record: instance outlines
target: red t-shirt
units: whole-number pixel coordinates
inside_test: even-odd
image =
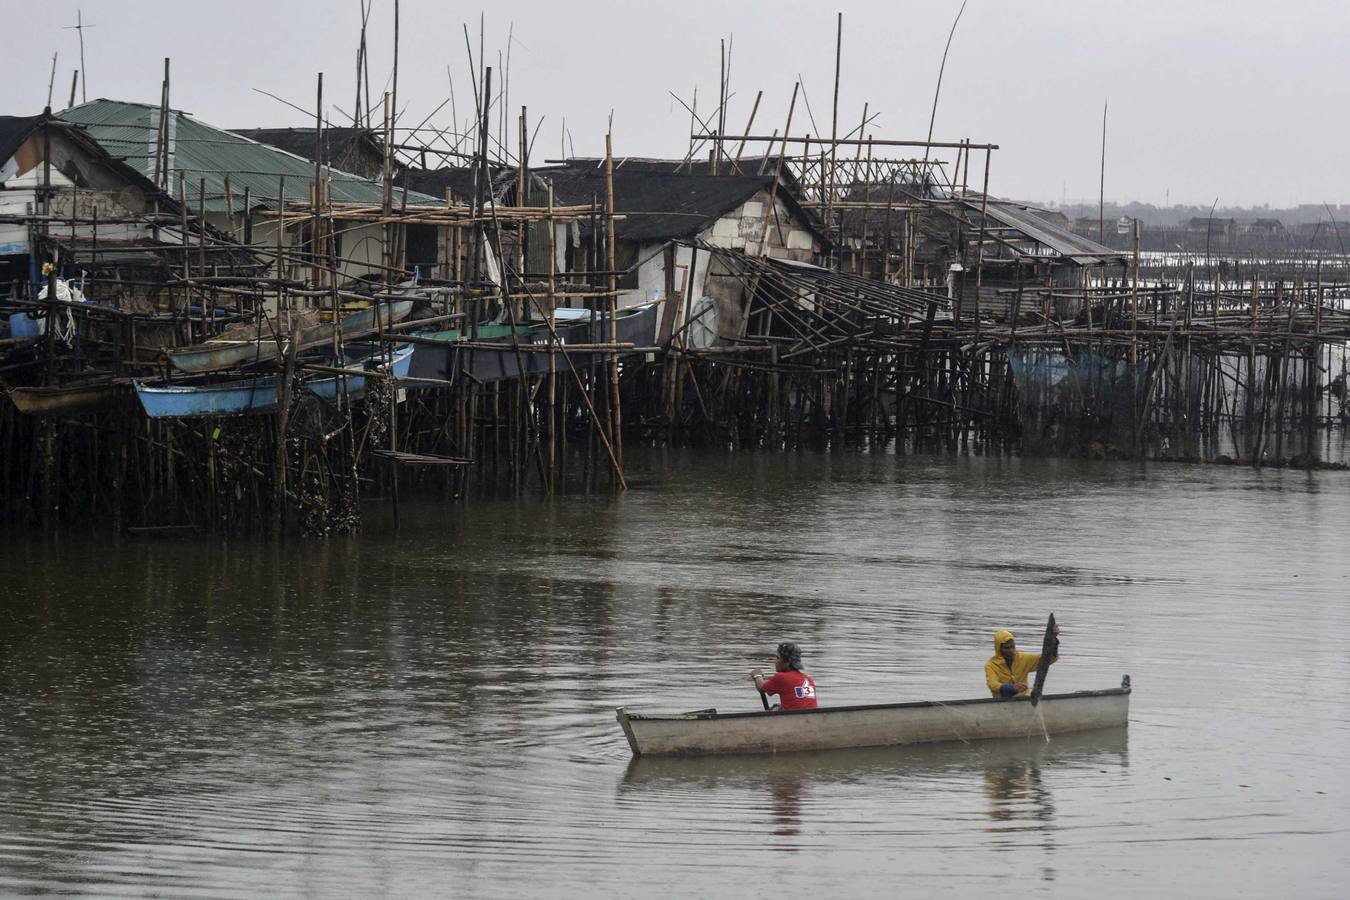
[[[763,691],[767,694],[777,694],[780,699],[780,705],[783,710],[817,708],[816,686],[810,677],[800,671],[790,670],[783,672],[777,672],[763,680]]]

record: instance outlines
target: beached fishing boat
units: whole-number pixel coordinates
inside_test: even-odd
[[[207,385],[180,384],[176,385],[161,385],[133,380],[135,392],[147,416],[153,418],[181,418],[259,414],[274,411],[277,405],[277,376],[265,376],[226,381]],[[358,374],[346,375],[333,375],[305,381],[306,389],[320,397],[334,399],[345,389],[347,396],[354,398],[364,393],[368,378]],[[405,346],[393,352],[392,361],[380,363],[377,355],[347,362],[347,366],[353,368],[360,365],[391,373],[397,378],[407,378],[413,347]]]
[[[715,709],[673,714],[638,714],[619,707],[616,714],[635,756],[653,756],[790,752],[1018,737],[1127,726],[1130,686],[1127,675],[1120,688],[1041,696],[1037,706],[1028,697],[1009,700],[977,699],[831,707],[796,711],[719,713]]]
[[[194,345],[167,350],[165,355],[174,367],[183,372],[197,374],[273,360],[279,355],[278,340],[271,335],[250,337],[259,331],[257,323],[247,323],[229,330],[219,338]],[[339,332],[346,337],[375,330],[377,310],[380,316],[379,323],[384,326],[400,322],[411,313],[415,300],[399,300],[371,306],[343,317],[339,324]],[[311,321],[299,329],[299,350],[321,345],[332,338],[332,324]],[[280,339],[284,347],[286,341],[284,337]]]

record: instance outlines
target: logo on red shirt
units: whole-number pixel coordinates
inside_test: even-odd
[[[784,709],[816,708],[817,704],[817,693],[815,684],[810,677],[798,671],[776,673],[763,681],[763,689],[766,693],[779,695]]]

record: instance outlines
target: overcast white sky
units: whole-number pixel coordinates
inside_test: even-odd
[[[1348,90],[1350,86],[1350,6],[1333,0],[1128,0],[969,0],[949,55],[933,138],[997,143],[990,189],[997,194],[1047,202],[1097,198],[1102,103],[1109,99],[1106,197],[1126,201],[1285,205],[1350,201]],[[460,118],[472,104],[462,25],[468,21],[476,49],[480,8],[486,11],[488,62],[495,65],[513,22],[509,103],[529,106],[531,126],[545,116],[532,159],[558,156],[563,119],[579,154],[601,154],[607,117],[613,109],[615,152],[620,155],[682,156],[690,118],[667,91],[688,99],[697,83],[703,112],[717,92],[720,38],[733,43],[728,130],[742,128],[757,90],[766,92],[754,131],[781,129],[794,81],[800,74],[818,127],[810,128],[800,109],[792,131],[829,131],[836,10],[844,13],[840,123],[857,124],[865,101],[881,116],[871,130],[878,138],[924,138],[942,49],[960,0],[818,3],[685,0],[676,3],[500,0],[488,5],[402,0],[399,98],[406,124],[416,124],[450,94],[446,66],[452,69]],[[280,0],[48,0],[44,7],[17,0],[0,0],[6,34],[0,114],[35,114],[45,103],[53,51],[58,53],[54,106],[64,106],[79,57],[75,11],[83,9],[89,96],[157,103],[163,56],[173,58],[173,105],[223,127],[303,125],[313,121],[252,89],[265,89],[312,109],[316,72],[324,71],[327,103],[351,109],[359,22],[359,0],[304,2]],[[372,90],[379,96],[392,62],[393,0],[375,0],[370,33]],[[450,126],[449,106],[433,121]]]

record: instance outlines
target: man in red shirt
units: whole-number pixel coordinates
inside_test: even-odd
[[[762,694],[778,694],[782,710],[812,709],[817,707],[816,687],[813,681],[801,668],[801,650],[794,642],[785,642],[777,646],[775,665],[776,673],[766,679],[759,668],[751,669],[751,675],[757,688]]]

